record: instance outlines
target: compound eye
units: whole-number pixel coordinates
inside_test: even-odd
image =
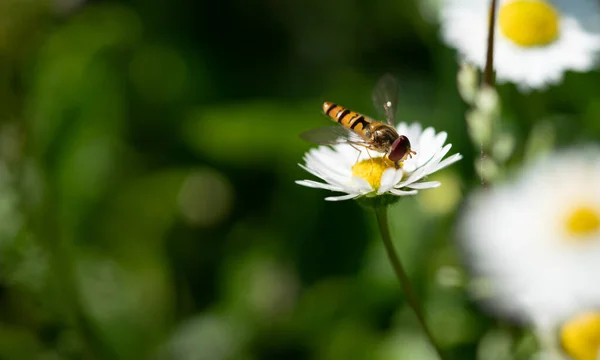
[[[409,140],[406,136],[402,135],[397,139],[396,139],[392,145],[390,152],[388,156],[389,159],[394,162],[398,162],[403,161],[411,149],[411,145]]]

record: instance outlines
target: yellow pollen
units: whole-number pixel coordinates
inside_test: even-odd
[[[561,342],[564,349],[570,356],[573,360],[597,360],[600,348],[600,312],[588,312],[580,315],[566,322],[562,327],[560,332]]]
[[[600,215],[597,209],[587,206],[581,206],[568,213],[566,220],[566,227],[569,234],[575,236],[581,236],[590,235],[596,233],[600,230]]]
[[[520,46],[527,47],[543,46],[551,43],[556,40],[559,34],[559,14],[554,7],[545,1],[541,0],[515,0],[513,1],[508,1],[499,9],[498,18],[498,23],[500,30],[504,36]]]
[[[363,160],[359,162],[352,166],[352,175],[365,179],[371,186],[374,190],[378,190],[380,186],[382,176],[384,171],[391,167],[386,163],[382,157],[375,158]]]

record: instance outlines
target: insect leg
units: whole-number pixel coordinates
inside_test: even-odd
[[[370,154],[368,150],[368,148],[366,148],[367,153],[370,159],[372,166],[373,164],[373,159]]]
[[[358,162],[362,153],[362,150],[357,148],[358,147],[356,147],[351,143],[349,143],[349,145],[359,152],[359,153],[355,162],[355,163],[359,163]]]

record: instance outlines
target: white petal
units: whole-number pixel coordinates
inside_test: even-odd
[[[407,136],[410,138],[411,137],[415,139],[419,139],[421,136],[422,131],[422,127],[420,123],[416,122],[413,122],[409,127],[407,132],[408,132]]]
[[[294,182],[297,184],[308,187],[324,189],[334,191],[343,191],[343,189],[339,187],[330,184],[322,183],[310,180],[299,180]]]
[[[431,127],[427,127],[422,133],[419,139],[418,140],[418,144],[420,148],[427,148],[431,147],[435,134],[435,130]]]
[[[352,180],[348,185],[349,188],[352,189],[352,192],[357,192],[363,194],[368,193],[373,191],[373,189],[369,183],[364,179],[360,177],[354,176],[352,176]]]
[[[408,132],[408,125],[404,122],[402,122],[397,125],[396,129],[398,133],[398,134],[407,136]]]
[[[328,197],[324,199],[327,201],[341,201],[355,198],[359,196],[361,194],[348,194],[350,195],[346,195],[334,197]]]
[[[423,177],[427,175],[426,170],[426,168],[419,168],[409,176],[406,180],[401,182],[393,187],[398,189],[406,186],[415,182],[419,180]]]
[[[407,191],[396,189],[390,189],[389,192],[395,195],[400,196],[405,196],[414,195],[418,193],[418,191],[416,190]]]
[[[404,175],[404,173],[403,169],[398,169],[396,172],[393,182],[394,186],[399,183]]]
[[[436,172],[458,161],[462,159],[464,157],[459,153],[457,153],[445,159],[438,164],[431,172],[431,173]]]
[[[342,178],[336,177],[332,177],[331,175],[333,174],[324,174],[320,171],[316,170],[315,168],[306,166],[302,164],[298,164],[301,168],[313,175],[321,179],[330,184],[341,187],[342,186],[341,179]]]
[[[440,182],[436,181],[433,181],[429,182],[424,182],[414,183],[406,186],[409,188],[421,190],[424,189],[436,188],[440,186],[441,184]]]
[[[433,169],[438,166],[439,163],[444,156],[448,153],[452,146],[452,144],[447,144],[434,155],[427,163],[427,164],[423,166],[427,169],[427,174],[429,174],[433,173]]]
[[[433,173],[436,171],[441,159],[446,155],[452,146],[452,144],[448,144],[441,149],[430,159],[426,165],[416,170],[404,181],[397,184],[395,188],[400,188],[405,187],[419,180],[424,177]],[[459,158],[452,160],[457,161],[461,159]],[[447,166],[451,164],[448,163],[443,166]]]
[[[437,148],[441,148],[444,144],[447,139],[447,133],[443,131],[436,135],[433,146]]]
[[[331,176],[347,177],[351,170],[351,163],[344,159],[343,155],[328,148],[326,148],[319,151],[313,150],[306,154],[304,158],[306,166],[327,174],[331,174]]]
[[[382,194],[386,192],[396,184],[395,180],[397,176],[397,172],[403,173],[402,172],[401,168],[397,170],[393,168],[388,168],[390,169],[385,170],[381,177],[380,186],[377,192],[378,194]]]
[[[418,159],[416,159],[412,158],[414,159],[409,159],[403,162],[403,170],[407,173],[411,173],[415,171],[419,166],[418,165]]]
[[[405,161],[405,168],[411,172],[418,168],[429,166],[440,161],[450,149],[452,145],[448,144],[442,148],[430,146],[420,149],[417,153],[416,158],[409,160]]]

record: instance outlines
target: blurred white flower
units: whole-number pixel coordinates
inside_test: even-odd
[[[475,194],[468,202],[460,222],[459,238],[467,261],[479,282],[486,285],[486,296],[480,299],[492,311],[544,329],[552,328],[581,311],[600,307],[600,288],[598,278],[600,271],[600,148],[580,148],[550,154],[526,167],[512,182]]]
[[[521,90],[541,89],[560,82],[565,71],[570,70],[584,72],[594,68],[597,53],[600,49],[600,3],[595,0],[497,0],[494,52],[494,64],[497,82],[516,82]],[[441,36],[448,45],[456,48],[462,59],[473,63],[483,70],[486,60],[488,28],[490,13],[490,1],[478,0],[442,0],[442,5],[440,9]]]
[[[307,152],[304,157],[305,165],[299,164],[302,168],[325,182],[320,182],[309,180],[295,181],[300,185],[346,193],[347,195],[328,197],[324,200],[335,201],[351,199],[364,195],[373,196],[388,193],[399,196],[416,194],[418,190],[438,187],[440,183],[436,181],[420,182],[423,178],[461,159],[461,154],[455,154],[443,160],[444,156],[450,151],[451,143],[444,146],[447,136],[445,132],[436,133],[434,129],[430,127],[423,130],[420,124],[415,123],[410,126],[401,122],[397,127],[397,132],[410,138],[412,150],[416,151],[416,155],[404,161],[402,166],[399,170],[389,166],[383,159],[384,154],[373,151],[362,151],[357,162],[358,150],[350,145],[346,144],[338,144],[331,146],[320,146]]]

